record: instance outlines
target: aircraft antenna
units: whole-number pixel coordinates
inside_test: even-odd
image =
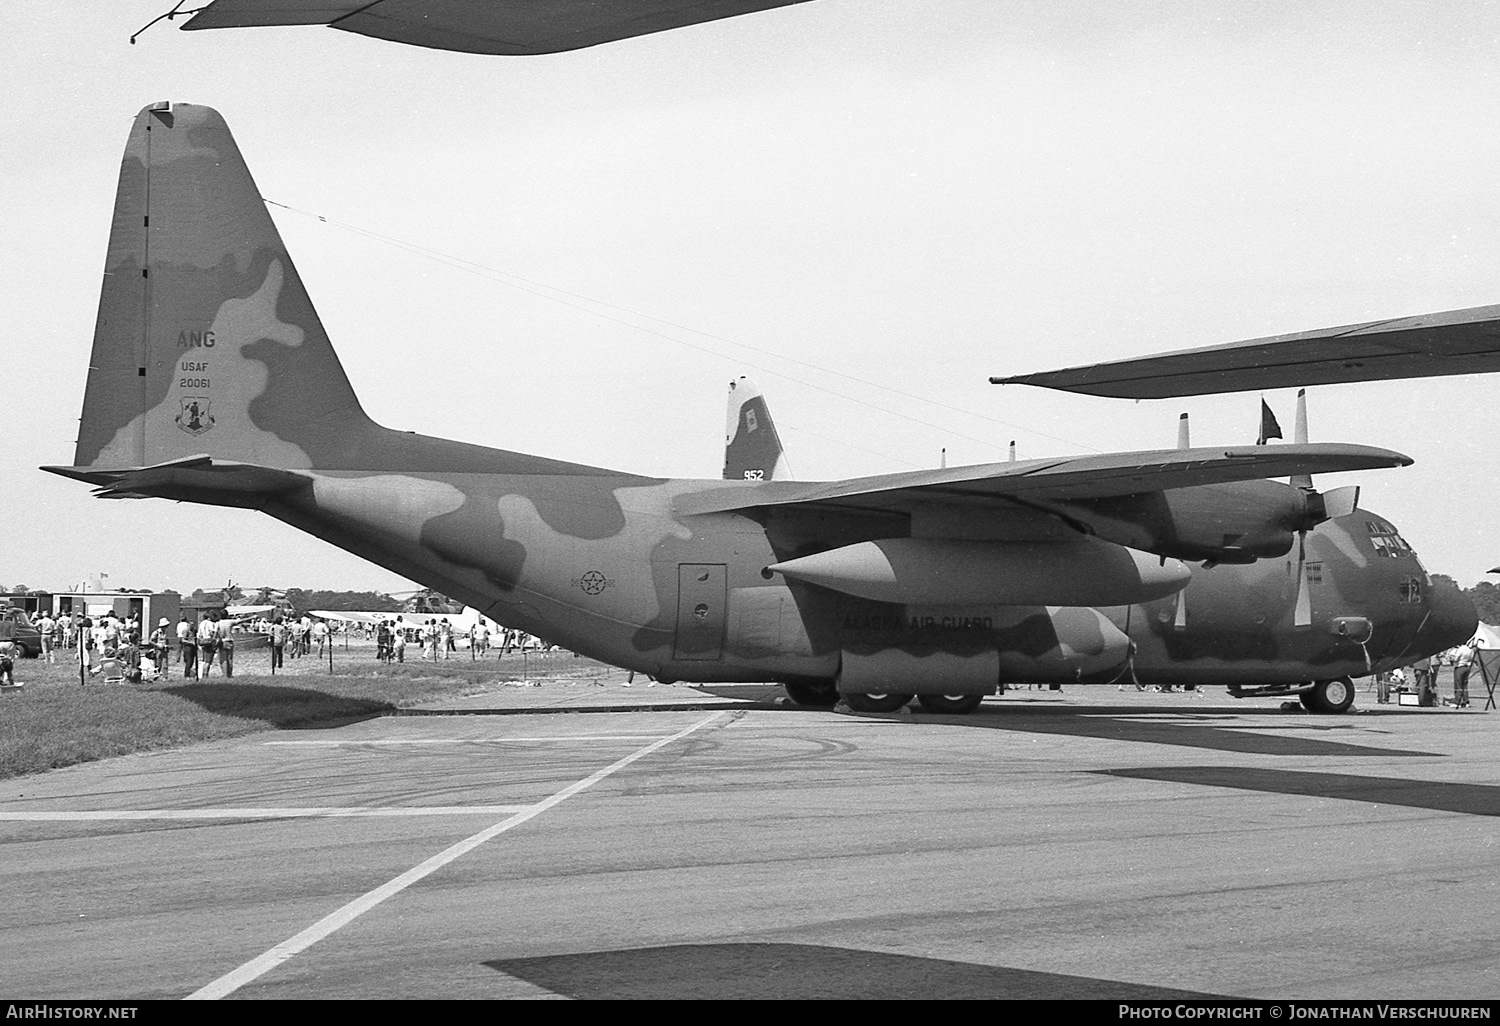
[[[129,45],[134,45],[138,37],[161,20],[173,20],[179,13],[185,16],[194,15],[207,8],[206,6],[184,12],[180,9],[187,0],[178,0],[174,7],[169,11],[153,19],[135,33],[129,37]]]

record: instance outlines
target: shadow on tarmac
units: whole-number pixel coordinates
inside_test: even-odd
[[[1102,775],[1203,785],[1273,793],[1311,796],[1485,816],[1500,816],[1500,786],[1450,782],[1439,782],[1346,774],[1240,767],[1208,766],[1174,766],[1155,768],[1130,768],[1088,771]]]
[[[311,689],[244,683],[223,683],[199,682],[156,689],[193,702],[209,712],[259,721],[280,729],[328,728],[346,725],[390,714],[396,707],[386,702],[333,695]]]
[[[1091,978],[829,946],[774,943],[731,943],[727,944],[681,945],[492,961],[486,966],[563,996],[578,999],[1045,999],[1144,1000],[1216,998],[1220,996]]]
[[[1243,710],[1214,711],[1112,706],[1062,707],[1054,705],[1042,707],[987,705],[966,716],[913,713],[913,722],[941,723],[972,728],[1064,735],[1199,748],[1245,754],[1296,756],[1441,757],[1441,753],[1370,746],[1316,738],[1257,733],[1264,729],[1288,729],[1270,725],[1265,728],[1245,721]],[[1299,722],[1295,729],[1328,731],[1350,729],[1352,725]],[[1146,715],[1170,715],[1169,719],[1142,719]]]

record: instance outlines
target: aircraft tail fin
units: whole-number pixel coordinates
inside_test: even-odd
[[[205,106],[159,103],[144,108],[134,119],[121,169],[75,459],[78,468],[148,468],[199,455],[275,468],[343,468],[377,428],[364,414],[224,119]]]
[[[725,462],[723,478],[727,480],[790,480],[791,476],[780,439],[764,398],[758,386],[748,377],[742,376],[730,382],[727,409]]]

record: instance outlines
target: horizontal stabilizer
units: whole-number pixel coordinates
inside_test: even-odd
[[[1029,374],[989,378],[993,384],[1025,384],[1099,396],[1146,399],[1334,383],[1480,373],[1500,371],[1500,306],[1487,306],[1329,328]]]
[[[240,463],[215,462],[208,456],[199,455],[145,467],[105,469],[90,467],[42,466],[42,470],[95,485],[94,494],[100,498],[134,498],[157,497],[235,505],[256,505],[256,499],[282,493],[309,483],[307,474]]]

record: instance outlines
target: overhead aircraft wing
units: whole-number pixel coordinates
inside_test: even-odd
[[[561,52],[803,2],[808,0],[533,0],[498,2],[491,0],[223,0],[213,0],[182,27],[187,30],[236,27],[323,25],[376,38],[438,49],[489,55],[535,55]]]
[[[1144,399],[1345,382],[1494,372],[1500,369],[1500,306],[1486,306],[1391,320],[1383,320],[1030,374],[989,378],[993,384],[1027,384],[1099,396]]]
[[[845,508],[908,509],[918,504],[947,503],[984,505],[1011,498],[1023,503],[1088,500],[1268,478],[1405,466],[1413,460],[1393,451],[1362,444],[1316,444],[1159,450],[1004,463],[901,473],[826,483],[769,482],[748,487],[743,483],[726,482],[724,488],[683,495],[675,509],[682,515],[797,505]]]

